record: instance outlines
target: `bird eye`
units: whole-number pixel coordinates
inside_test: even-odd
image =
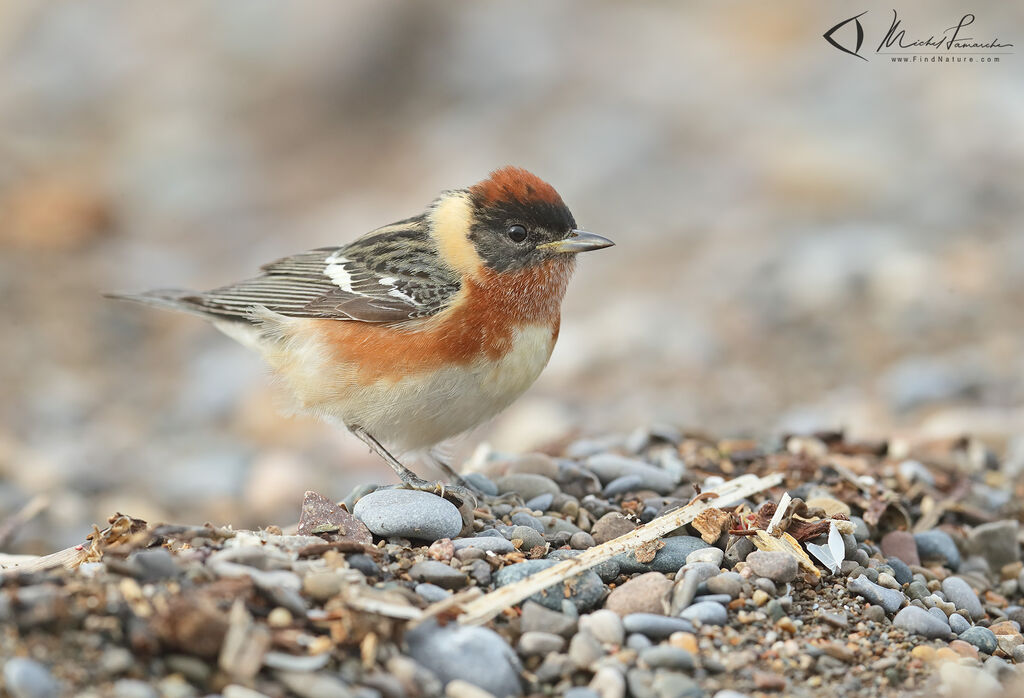
[[[517,243],[523,242],[527,237],[527,231],[525,227],[521,225],[513,225],[508,228],[507,233],[511,240]]]

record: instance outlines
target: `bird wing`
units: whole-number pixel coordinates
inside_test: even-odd
[[[281,259],[262,267],[262,274],[254,278],[205,292],[178,297],[178,301],[188,303],[201,312],[231,319],[248,319],[254,307],[262,307],[285,316],[358,321],[376,323],[397,323],[432,315],[446,307],[461,287],[459,273],[442,262],[435,242],[430,235],[424,217],[417,217],[375,230],[345,246],[322,248]]]

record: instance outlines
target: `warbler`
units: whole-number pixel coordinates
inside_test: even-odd
[[[548,361],[559,334],[561,305],[578,253],[610,247],[611,239],[577,229],[574,218],[554,188],[527,170],[509,166],[493,171],[488,178],[468,188],[445,191],[420,214],[374,230],[343,246],[314,249],[264,265],[259,276],[204,292],[171,289],[110,296],[199,315],[242,344],[256,350],[294,395],[300,409],[342,424],[388,463],[407,487],[428,488],[434,485],[416,476],[389,452],[425,451],[494,417],[533,384]],[[438,463],[447,476],[460,481],[456,473],[444,463]]]

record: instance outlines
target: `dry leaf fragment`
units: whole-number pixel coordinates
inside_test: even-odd
[[[634,556],[638,563],[645,564],[650,563],[654,558],[659,550],[665,546],[664,540],[657,539],[643,544],[637,547],[633,552]]]
[[[716,542],[723,532],[727,532],[733,525],[733,514],[717,508],[710,508],[699,514],[691,524],[701,534],[701,538],[707,543],[712,544]]]

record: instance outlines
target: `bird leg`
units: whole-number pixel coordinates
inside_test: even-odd
[[[451,471],[459,484],[447,486],[442,482],[432,482],[422,479],[401,463],[374,437],[362,427],[357,425],[352,425],[347,428],[389,465],[399,477],[406,488],[434,493],[443,498],[449,493],[461,500],[458,504],[471,503],[470,510],[475,504],[476,497],[460,478]]]

